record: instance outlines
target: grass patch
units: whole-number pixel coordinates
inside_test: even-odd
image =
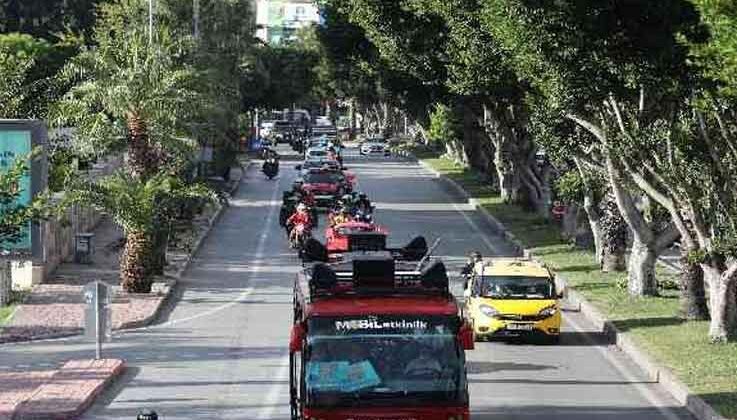
[[[0,306],[0,327],[1,327],[8,323],[11,319],[11,318],[16,306],[15,304],[11,304],[8,306]]]
[[[639,345],[663,365],[670,367],[691,390],[704,399],[723,415],[729,418],[737,417],[737,342],[713,346],[708,339],[708,322],[682,322],[679,317],[678,291],[664,290],[659,297],[633,298],[616,284],[626,273],[601,273],[593,252],[574,247],[561,238],[557,227],[536,215],[522,211],[519,207],[503,203],[488,185],[483,185],[483,177],[473,170],[460,167],[449,160],[437,157],[423,160],[440,172],[459,183],[514,234],[523,244],[546,262],[549,266],[568,280],[569,284],[579,292],[622,330],[628,332]],[[658,266],[659,279],[674,278],[676,274]]]

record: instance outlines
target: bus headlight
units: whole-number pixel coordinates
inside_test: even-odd
[[[481,304],[483,305],[479,305],[479,309],[482,313],[488,317],[493,317],[499,314],[498,310],[491,306]]]
[[[556,306],[551,306],[540,310],[539,315],[546,317],[550,317],[556,314],[558,310]]]

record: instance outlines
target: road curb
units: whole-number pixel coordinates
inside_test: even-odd
[[[668,368],[654,361],[651,356],[639,348],[630,335],[619,330],[614,323],[603,316],[601,312],[570,286],[564,277],[556,274],[556,280],[566,291],[566,299],[571,303],[578,306],[582,314],[615,345],[654,381],[699,420],[731,420],[719,414],[705,401],[700,397],[692,393],[686,385]],[[525,257],[543,263],[540,259],[517,238],[496,218],[489,212],[458,183],[407,152],[403,156],[417,162],[424,168],[463,197],[501,234],[518,249],[519,253]]]

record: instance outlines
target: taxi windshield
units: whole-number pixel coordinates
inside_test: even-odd
[[[332,184],[340,182],[341,176],[335,173],[325,172],[317,172],[315,173],[309,173],[304,176],[304,182],[312,184],[325,183]]]
[[[468,401],[464,365],[464,353],[456,338],[458,319],[446,317],[411,316],[405,317],[390,317],[342,318],[316,318],[309,321],[308,328],[309,334],[305,356],[305,389],[308,406],[317,407],[391,406],[460,405]]]
[[[554,284],[549,278],[545,277],[509,276],[484,276],[477,284],[477,294],[483,297],[503,299],[554,299]]]

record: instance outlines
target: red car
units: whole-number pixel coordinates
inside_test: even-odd
[[[302,181],[303,181],[302,189],[306,192],[310,193],[314,196],[317,207],[329,208],[333,206],[338,198],[350,190],[350,184],[343,174],[339,172],[320,170],[311,170],[303,175]]]
[[[387,229],[371,223],[352,221],[346,223],[342,223],[326,229],[326,245],[328,253],[337,253],[357,251],[378,251],[386,249],[386,240],[388,233]]]

